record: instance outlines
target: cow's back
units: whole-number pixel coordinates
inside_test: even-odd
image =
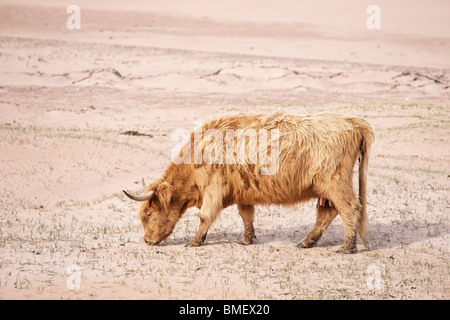
[[[267,149],[273,161],[272,152],[278,153],[278,165],[275,171],[264,175],[264,169],[269,165],[260,162],[262,154],[258,155],[256,163],[249,153],[260,150],[249,147],[249,139],[240,139],[236,137],[234,148],[239,151],[239,143],[245,143],[246,157],[233,157],[226,159],[229,163],[205,163],[196,167],[207,171],[201,176],[208,177],[218,174],[222,176],[227,199],[226,203],[246,203],[250,204],[271,203],[289,204],[308,199],[315,194],[313,188],[315,181],[330,180],[343,167],[353,167],[359,152],[361,137],[360,131],[357,127],[358,118],[332,113],[321,113],[303,116],[280,113],[275,113],[268,115],[240,115],[219,118],[204,124],[202,128],[204,134],[212,129],[218,130],[226,137],[227,132],[240,131],[244,136],[246,132],[267,132]],[[225,138],[223,140],[215,140],[209,143],[218,143],[225,159],[227,143]],[[272,139],[277,135],[277,148],[272,149]],[[257,141],[259,148],[261,134]],[[205,185],[210,182],[204,181]],[[208,143],[203,145],[204,149]]]

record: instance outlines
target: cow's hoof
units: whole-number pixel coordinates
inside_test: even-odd
[[[185,246],[186,247],[198,247],[202,245],[202,243],[193,241],[193,240],[189,241]]]
[[[315,242],[310,242],[304,239],[305,240],[300,241],[296,246],[296,247],[301,248],[310,248],[315,247],[317,243]]]
[[[357,252],[357,248],[356,247],[351,249],[346,249],[342,247],[335,251],[336,253],[345,254],[353,254]]]
[[[238,244],[243,245],[249,245],[253,244],[253,240],[251,238],[249,239],[243,239],[245,238],[241,239],[238,243]]]

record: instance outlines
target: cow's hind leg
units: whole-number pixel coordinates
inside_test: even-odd
[[[244,245],[248,245],[253,243],[253,238],[255,238],[255,233],[253,224],[254,214],[254,206],[252,205],[244,205],[238,204],[238,210],[240,215],[243,220],[244,224],[244,234],[242,238],[239,242],[239,243]]]
[[[316,222],[312,230],[308,234],[297,246],[303,248],[310,248],[315,246],[325,231],[336,216],[338,211],[333,207],[327,206],[323,207],[318,204],[317,207],[317,213]]]
[[[344,193],[341,192],[340,197],[336,197],[336,200],[333,199],[333,202],[337,210],[340,215],[343,222],[345,234],[345,239],[343,246],[336,252],[345,253],[353,253],[357,251],[356,242],[357,233],[358,227],[358,222],[361,208],[357,196],[349,186],[348,192]]]

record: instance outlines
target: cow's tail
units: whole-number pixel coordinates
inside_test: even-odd
[[[369,250],[369,246],[367,238],[367,227],[368,223],[367,210],[367,179],[368,161],[370,148],[374,140],[374,134],[372,129],[369,123],[362,119],[359,120],[358,126],[361,134],[360,153],[359,176],[359,199],[361,206],[361,213],[359,217],[358,224],[358,233],[362,241],[365,248]]]

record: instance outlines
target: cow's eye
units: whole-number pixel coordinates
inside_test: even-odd
[[[146,213],[148,217],[150,217],[152,213],[152,211],[151,213],[150,211]]]

